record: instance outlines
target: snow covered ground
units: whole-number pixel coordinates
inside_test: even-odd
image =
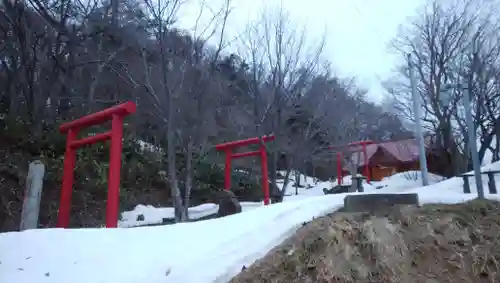
[[[131,228],[105,229],[101,228],[87,229],[42,229],[0,234],[0,282],[30,283],[35,282],[66,283],[143,283],[178,283],[182,282],[197,283],[221,283],[226,282],[240,271],[243,265],[247,266],[263,256],[270,250],[295,232],[303,223],[336,210],[343,206],[343,199],[348,194],[323,195],[322,189],[327,183],[317,183],[310,189],[302,188],[298,196],[291,196],[283,203],[266,206],[255,204],[243,213],[223,218],[197,222],[163,226]],[[380,189],[375,189],[376,183],[365,193],[384,192],[417,192],[421,203],[459,203],[475,198],[476,194],[462,194],[462,181],[457,177],[425,187],[418,187],[418,181],[412,180],[412,184],[403,176],[396,175],[378,183],[386,186]],[[214,205],[208,204],[201,207],[193,208],[192,214],[201,214],[209,210],[214,211]],[[486,166],[483,170],[492,169],[500,170],[500,162]],[[163,216],[169,213],[168,209],[149,209]],[[487,195],[488,198],[500,199],[497,195]],[[500,186],[500,178],[497,178],[497,186]],[[476,187],[471,181],[471,190]]]
[[[160,208],[149,205],[138,205],[131,211],[126,211],[121,214],[121,219],[118,223],[118,226],[124,228],[142,226],[152,224],[161,224],[164,219],[174,219],[174,207],[160,207]],[[201,205],[189,208],[189,215],[190,219],[199,219],[217,213],[219,205],[211,203],[207,203]],[[246,202],[241,202],[242,210],[244,212],[262,206],[262,203]],[[137,220],[141,218],[144,220]]]
[[[421,175],[420,171],[410,171],[402,173],[398,173],[392,176],[385,178],[380,181],[367,183],[365,180],[363,183],[364,192],[398,192],[410,189],[417,188],[422,186]],[[324,195],[323,188],[330,188],[338,184],[337,180],[330,182],[315,181],[315,179],[307,176],[301,175],[301,183],[299,183],[305,187],[301,188],[298,188],[298,193],[296,196],[295,177],[291,177],[286,189],[287,195],[284,200],[301,199],[307,197]],[[433,174],[429,174],[430,184],[434,184],[443,180],[444,177]],[[344,176],[342,183],[344,185],[348,185],[352,184],[352,176]],[[277,184],[282,189],[283,182],[281,182]]]
[[[159,208],[149,205],[145,205],[139,204],[131,211],[122,212],[118,226],[124,228],[141,226],[153,224],[161,224],[164,219],[174,219],[174,209],[170,207],[165,207]],[[313,196],[324,196],[324,189],[337,185],[337,180],[324,182],[312,177],[301,174],[297,172],[292,172],[287,185],[286,192],[285,201],[299,200]],[[378,182],[371,182],[369,185],[366,181],[362,184],[366,192],[400,192],[420,187],[422,183],[420,171],[410,171],[402,173],[397,173]],[[189,217],[192,219],[199,219],[216,213],[218,209],[218,205],[213,203],[209,203],[189,208]],[[241,203],[243,211],[247,211],[262,206],[264,203],[243,202]],[[430,184],[434,184],[443,180],[442,176],[429,174]],[[343,185],[350,185],[352,182],[351,176],[347,176],[343,178]],[[285,181],[282,179],[277,181],[278,188],[282,189]],[[295,183],[296,179],[295,174],[298,174],[300,179],[299,183],[300,187],[296,188]],[[279,172],[283,177],[287,172]]]
[[[171,207],[163,207],[159,208],[149,205],[145,205],[139,204],[131,211],[122,212],[118,227],[124,228],[141,226],[153,224],[161,224],[164,219],[174,219],[174,209]],[[324,196],[323,189],[337,185],[337,181],[331,182],[323,182],[311,177],[293,171],[286,192],[285,201],[299,200],[313,196]],[[366,192],[370,192],[374,191],[381,192],[397,192],[409,189],[416,188],[421,186],[420,171],[409,171],[411,172],[398,173],[379,182],[363,183]],[[213,203],[209,203],[189,208],[189,217],[192,219],[199,219],[216,213],[218,209],[218,205]],[[243,212],[254,209],[263,205],[263,203],[245,202],[241,202]],[[431,184],[441,181],[444,177],[430,174],[430,180]],[[351,176],[347,176],[343,178],[343,184],[347,185],[352,183]],[[298,174],[300,179],[300,187],[295,188],[295,174]],[[283,180],[277,180],[278,186],[281,190],[283,186]],[[286,172],[279,172],[284,176]]]

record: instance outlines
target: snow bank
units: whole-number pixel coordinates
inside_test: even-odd
[[[240,270],[243,264],[248,264],[256,260],[295,231],[303,223],[338,208],[341,203],[342,196],[308,198],[300,202],[293,202],[260,207],[247,212],[223,218],[205,221],[164,226],[146,227],[127,229],[44,229],[0,234],[0,282],[40,282],[81,283],[104,282],[108,283],[147,282],[177,283],[182,282],[198,283],[217,282],[224,282]]]
[[[163,223],[164,219],[174,219],[174,207],[155,207],[151,205],[138,205],[131,211],[126,211],[121,214],[121,219],[118,223],[118,226],[123,228],[159,224]],[[209,203],[189,208],[189,218],[194,220],[216,214],[219,207],[217,204]],[[241,202],[242,210],[244,212],[263,205],[261,203],[245,202]]]

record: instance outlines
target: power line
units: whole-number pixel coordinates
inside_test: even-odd
[[[360,8],[355,0],[351,2],[353,5],[353,6],[358,13],[362,18],[367,18],[367,16]],[[369,25],[372,30],[373,31],[380,37],[382,37],[382,33],[374,26],[376,25]]]

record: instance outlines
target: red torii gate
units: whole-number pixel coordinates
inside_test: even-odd
[[[106,212],[106,228],[117,228],[119,208],[119,193],[123,128],[123,121],[124,117],[136,112],[136,104],[132,102],[127,102],[122,104],[85,116],[73,121],[62,124],[59,128],[60,132],[67,135],[63,172],[60,205],[58,215],[57,227],[62,228],[67,228],[69,224],[73,182],[74,182],[74,170],[76,159],[76,149],[86,145],[108,140],[111,140],[108,180],[108,194]],[[111,130],[106,132],[83,138],[77,139],[78,133],[83,129],[103,123],[110,120],[112,121]]]
[[[230,190],[231,186],[231,164],[233,158],[241,158],[251,156],[260,156],[261,161],[262,181],[262,185],[264,197],[264,204],[268,206],[270,197],[268,175],[267,156],[266,149],[264,143],[275,139],[275,135],[269,135],[267,136],[250,138],[248,139],[229,142],[216,145],[217,150],[225,152],[225,170],[224,177],[225,175],[224,186],[225,190]],[[246,152],[240,153],[233,153],[234,148],[260,143],[259,150],[255,151]]]
[[[370,178],[369,165],[367,159],[367,153],[366,146],[372,144],[374,144],[374,142],[370,140],[363,140],[365,141],[352,142],[348,144],[346,145],[348,146],[329,146],[328,149],[348,148],[356,148],[360,146],[362,147],[363,157],[365,163],[363,168],[364,172],[363,174],[367,179],[368,184],[370,182]],[[342,184],[343,180],[343,174],[342,165],[341,161],[343,157],[343,153],[341,151],[337,151],[337,170],[338,174],[337,181],[338,179],[338,184]]]

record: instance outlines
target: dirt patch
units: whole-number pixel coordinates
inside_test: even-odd
[[[382,283],[395,282],[433,283],[452,282],[500,282],[499,264],[500,266],[500,202],[475,200],[463,204],[451,205],[399,206],[374,216],[363,213],[348,213],[338,212],[315,220],[302,227],[294,236],[233,278],[232,283],[254,282],[269,283],[287,282],[315,283],[340,282],[378,282]]]

